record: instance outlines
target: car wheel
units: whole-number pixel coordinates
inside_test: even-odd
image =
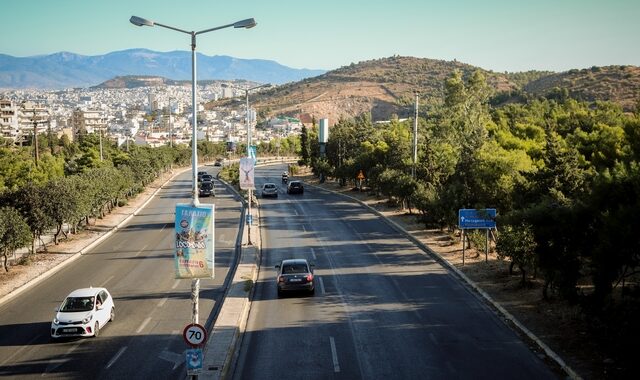
[[[112,307],[110,313],[110,317],[109,321],[114,321],[115,317],[115,307]]]
[[[277,291],[277,297],[280,298],[284,295],[283,294],[281,290],[279,288]]]
[[[100,330],[99,323],[96,321],[94,328],[94,337],[98,337],[99,335]]]
[[[315,287],[313,288],[309,291],[309,295],[313,296],[314,294],[315,296]]]

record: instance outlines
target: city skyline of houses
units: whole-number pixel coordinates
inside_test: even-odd
[[[186,86],[167,86],[158,87],[142,87],[131,89],[111,89],[81,88],[61,90],[6,90],[0,92],[0,137],[12,140],[17,146],[27,141],[35,133],[54,133],[59,137],[66,134],[73,142],[81,130],[87,133],[100,133],[120,146],[130,143],[155,147],[170,144],[190,143],[192,136],[191,121],[192,117],[191,88]],[[222,98],[244,96],[244,92],[228,84],[198,85],[198,140],[217,142],[241,142],[247,139],[246,107],[244,102],[230,107],[218,107],[212,110],[205,110],[204,103]],[[254,143],[267,142],[277,137],[281,138],[301,132],[302,124],[298,119],[286,117],[273,118],[264,123],[265,128],[256,128],[256,110],[250,107],[249,118],[252,129],[252,139]]]

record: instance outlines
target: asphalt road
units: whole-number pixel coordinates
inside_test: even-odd
[[[243,379],[547,379],[558,377],[506,324],[457,278],[378,217],[361,206],[342,197],[316,188],[306,187],[304,195],[288,195],[283,190],[277,199],[261,199],[262,264],[233,379]],[[274,266],[283,258],[305,258],[315,263],[316,296],[296,295],[277,299]],[[281,167],[256,169],[257,186],[266,181],[274,182],[285,189],[280,183]]]
[[[191,194],[191,172],[187,171],[163,188],[147,206],[123,228],[85,255],[44,281],[31,288],[0,307],[0,377],[16,378],[119,379],[135,378],[144,379],[173,379],[185,377],[184,352],[186,345],[181,335],[184,327],[191,322],[192,306],[190,299],[191,283],[189,279],[175,280],[173,267],[174,213],[176,203],[189,203]],[[116,307],[116,318],[102,329],[98,338],[69,339],[50,343],[50,325],[55,309],[71,290],[90,286],[104,286],[112,293]],[[215,203],[215,279],[201,280],[199,323],[211,323],[209,318],[216,302],[220,301],[223,294],[222,286],[234,253],[240,218],[241,204],[216,180],[217,197],[213,198],[201,198],[201,203]],[[203,168],[216,176],[217,168]]]

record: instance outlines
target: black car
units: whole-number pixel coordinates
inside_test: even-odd
[[[311,294],[315,294],[315,288],[314,277],[311,265],[304,259],[287,259],[280,262],[280,264],[274,267],[278,269],[277,278],[277,291],[279,297],[286,291],[305,291]]]
[[[205,197],[206,196],[215,196],[215,192],[214,183],[211,181],[204,181],[200,184],[199,191],[199,196]]]
[[[290,194],[302,194],[304,193],[304,189],[303,185],[301,181],[295,180],[297,181],[290,181],[288,184],[287,189],[287,193]]]
[[[213,176],[209,174],[204,174],[203,176],[202,174],[201,181],[204,182],[213,182]]]
[[[200,182],[202,181],[202,177],[203,175],[207,175],[208,173],[205,171],[198,171],[197,174],[197,181]]]

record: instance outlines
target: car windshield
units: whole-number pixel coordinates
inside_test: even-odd
[[[284,264],[282,269],[282,273],[285,274],[293,274],[308,273],[308,269],[306,264]]]
[[[270,189],[275,188],[275,185],[271,184],[265,184],[264,187],[266,189]]]
[[[89,311],[93,310],[94,306],[94,297],[67,297],[63,303],[60,309],[61,312],[78,312]]]

